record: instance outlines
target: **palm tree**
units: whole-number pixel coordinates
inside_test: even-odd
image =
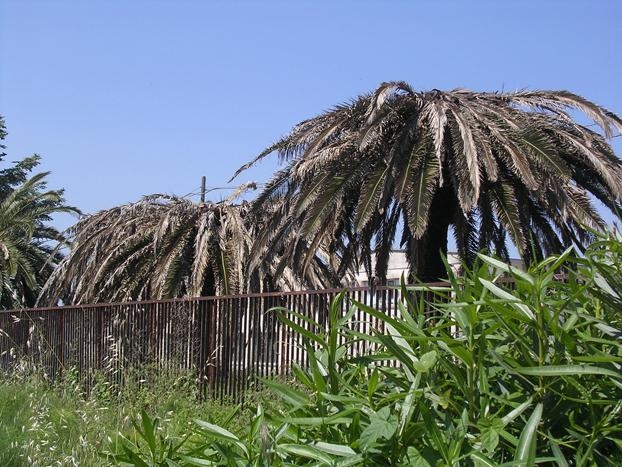
[[[254,256],[264,258],[295,249],[298,242],[321,246],[329,253],[327,261],[338,262],[340,274],[363,263],[371,276],[371,258],[375,256],[375,275],[382,280],[386,274],[389,253],[400,231],[399,243],[406,250],[411,275],[428,282],[445,276],[440,253],[447,254],[448,231],[453,230],[459,255],[469,264],[478,250],[487,250],[507,259],[509,239],[526,262],[561,250],[572,243],[583,248],[591,239],[590,228],[600,228],[605,223],[590,199],[590,193],[612,211],[620,210],[622,197],[622,163],[606,141],[622,130],[621,118],[578,95],[563,91],[524,91],[509,93],[485,93],[462,90],[417,92],[404,82],[384,83],[375,91],[296,125],[288,136],[281,139],[238,170],[234,176],[274,152],[286,166],[277,172],[254,203],[254,213],[273,212]],[[574,117],[579,110],[594,123],[581,125]]]
[[[8,191],[0,200],[0,307],[7,309],[34,306],[40,290],[62,257],[57,245],[66,246],[66,239],[55,229],[47,224],[52,214],[62,212],[77,213],[76,209],[65,205],[61,190],[45,190],[47,173],[40,173],[32,177],[16,188]]]
[[[232,204],[230,199],[216,203],[195,203],[187,199],[165,195],[150,195],[137,202],[102,211],[82,219],[71,230],[73,248],[54,272],[45,286],[39,300],[40,304],[55,305],[60,300],[71,304],[198,296],[226,295],[322,283],[326,270],[319,261],[303,278],[286,269],[277,283],[272,280],[277,264],[264,263],[259,267],[250,267],[247,260],[259,224],[247,222],[248,204]]]
[[[77,209],[66,205],[62,190],[48,190],[46,179],[49,172],[41,173],[31,176],[30,172],[39,164],[40,156],[34,155],[17,162],[11,166],[0,170],[0,308],[7,309],[33,306],[42,286],[62,257],[60,249],[68,244],[64,236],[49,224],[52,215],[61,212],[79,214]],[[6,137],[4,120],[0,115],[0,143]],[[5,146],[0,144],[0,161],[7,155],[3,152]]]

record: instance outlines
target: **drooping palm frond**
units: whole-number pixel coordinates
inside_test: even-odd
[[[287,266],[278,282],[271,279],[276,266],[272,263],[249,265],[248,258],[257,231],[262,225],[248,220],[248,204],[232,204],[228,201],[216,203],[195,203],[183,198],[165,195],[150,195],[137,202],[96,213],[81,220],[72,229],[73,248],[56,269],[43,289],[39,300],[40,304],[54,305],[60,300],[71,304],[169,298],[189,296],[228,295],[261,290],[272,286],[284,289],[308,286],[320,286],[327,276],[319,259],[314,256],[314,266],[306,276],[297,275]]]
[[[436,280],[444,271],[438,252],[447,253],[447,229],[453,225],[459,252],[468,263],[476,246],[507,257],[508,240],[514,244],[523,258],[555,252],[575,242],[580,248],[590,241],[589,229],[602,227],[604,221],[589,199],[590,193],[614,211],[622,204],[622,164],[605,139],[622,132],[622,119],[611,112],[568,91],[523,91],[511,93],[486,93],[463,90],[417,92],[404,82],[383,83],[376,91],[296,125],[289,134],[238,170],[233,177],[256,162],[276,152],[283,165],[254,202],[253,213],[271,212],[273,216],[252,252],[255,263],[283,251],[292,251],[298,242],[322,246],[342,273],[355,264],[370,264],[368,256],[376,252],[376,264],[384,265],[387,241],[388,223],[403,219],[402,247],[406,248],[412,274],[424,280]],[[577,110],[594,123],[582,125],[573,117]]]

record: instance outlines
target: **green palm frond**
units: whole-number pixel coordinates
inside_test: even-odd
[[[61,259],[60,248],[68,244],[66,237],[47,224],[53,214],[61,212],[78,213],[77,209],[65,205],[61,191],[46,189],[46,179],[48,172],[36,174],[29,178],[23,177],[18,173],[11,175],[24,182],[13,187],[0,189],[0,270],[1,274],[0,289],[0,308],[17,308],[25,306],[33,306],[41,288]],[[25,167],[31,168],[35,166],[28,163]]]

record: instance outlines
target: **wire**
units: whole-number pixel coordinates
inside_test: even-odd
[[[216,187],[205,187],[205,192],[206,194],[210,192],[222,190],[234,190],[238,189],[241,185],[234,185],[236,186]],[[192,191],[180,197],[183,198],[190,198],[194,196],[201,196],[201,187],[196,187],[196,191]],[[263,187],[267,185],[264,183],[256,183],[256,187]]]

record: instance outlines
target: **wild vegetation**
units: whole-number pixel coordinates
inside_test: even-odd
[[[173,368],[129,367],[123,369],[124,386],[109,384],[107,372],[98,373],[97,382],[87,394],[76,373],[69,371],[62,380],[52,384],[42,376],[36,362],[24,360],[18,370],[9,374],[0,374],[0,465],[13,467],[76,466],[108,466],[112,463],[103,452],[120,450],[123,443],[136,441],[139,436],[132,423],[141,410],[147,411],[153,417],[157,417],[166,428],[166,435],[181,440],[193,431],[194,419],[198,417],[215,423],[226,424],[232,432],[241,433],[254,414],[248,408],[236,410],[236,405],[226,401],[198,401],[196,380],[192,373]],[[252,392],[246,398],[248,407],[262,399],[262,392]],[[203,441],[198,435],[190,435],[189,444]],[[230,417],[235,412],[235,418]]]
[[[208,421],[197,421],[194,432],[202,435],[200,444],[178,445],[176,440],[160,436],[158,423],[144,412],[139,422],[139,442],[127,443],[112,459],[134,465],[410,465],[423,466],[452,465],[618,465],[622,460],[622,317],[622,236],[614,233],[589,246],[584,257],[574,257],[571,250],[548,258],[524,273],[490,257],[479,255],[478,266],[458,278],[448,269],[451,286],[434,291],[447,299],[430,314],[424,313],[418,288],[401,287],[404,300],[400,319],[393,319],[361,303],[351,302],[351,311],[341,316],[339,297],[331,308],[330,329],[303,329],[290,318],[306,319],[303,313],[290,310],[274,310],[303,336],[310,355],[308,368],[294,367],[292,383],[264,382],[283,402],[275,411],[258,403],[251,424],[241,433]],[[370,335],[356,332],[346,325],[353,308],[361,308],[382,322]],[[363,340],[376,349],[354,358],[348,349]],[[512,288],[498,282],[504,274],[513,280]]]
[[[71,371],[62,382],[52,385],[37,371],[36,362],[24,360],[17,372],[0,377],[0,462],[4,465],[180,465],[476,465],[616,465],[622,461],[622,317],[622,235],[615,231],[598,237],[581,256],[569,250],[522,271],[482,254],[474,267],[457,277],[448,269],[450,285],[432,290],[440,298],[430,314],[423,287],[401,285],[400,318],[391,318],[363,304],[352,301],[344,310],[338,299],[330,306],[330,329],[317,326],[299,310],[274,309],[281,320],[303,335],[310,359],[306,368],[294,367],[289,381],[263,380],[263,392],[249,394],[243,406],[196,400],[196,382],[192,373],[144,367],[123,367],[125,386],[109,384],[104,370],[88,395]],[[378,321],[370,334],[362,334],[347,325],[350,315],[359,308]],[[361,342],[369,343],[367,354],[348,352],[353,345],[360,349]]]

